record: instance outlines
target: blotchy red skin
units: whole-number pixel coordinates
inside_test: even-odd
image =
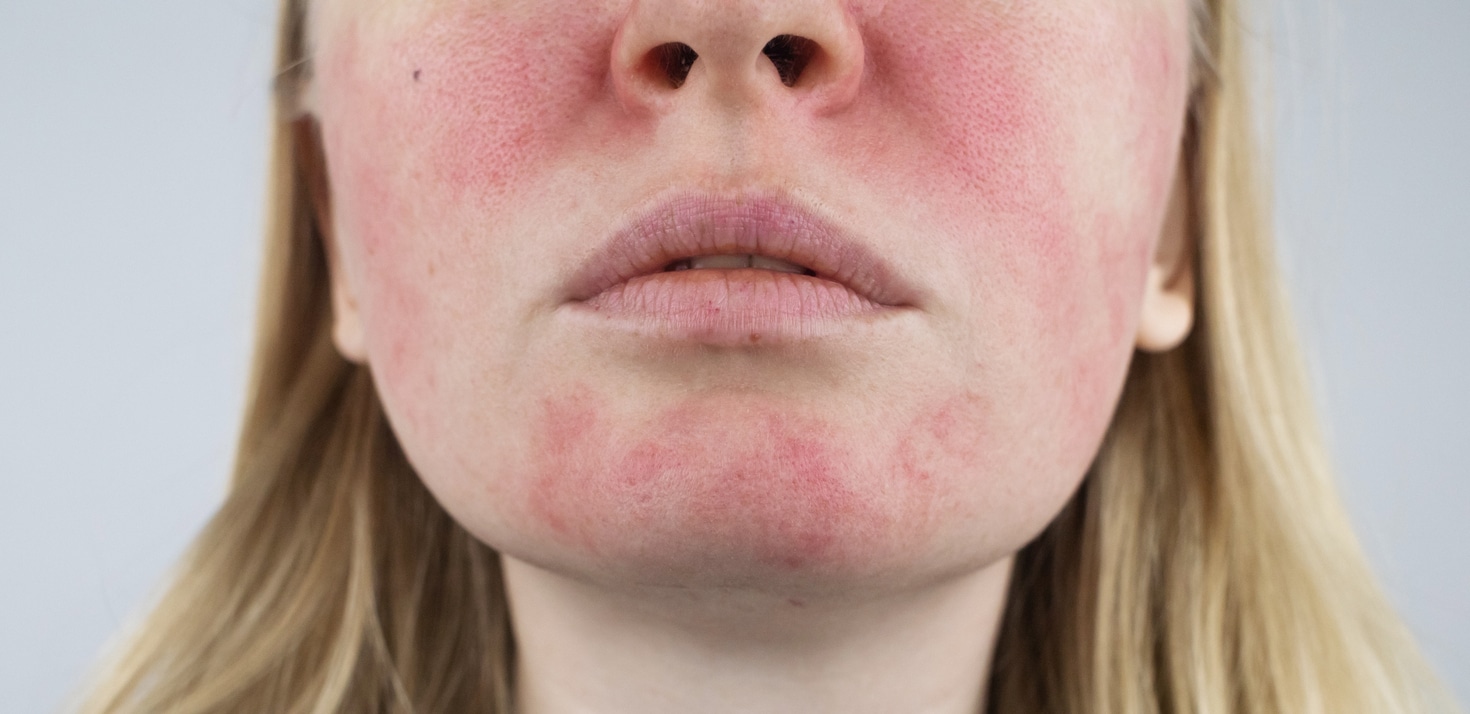
[[[947,3],[930,0],[850,0],[865,49],[865,75],[854,101],[837,112],[806,112],[798,102],[709,126],[623,105],[611,86],[609,56],[631,3],[548,0],[526,3],[440,0],[417,7],[321,24],[317,76],[344,273],[356,286],[370,363],[395,430],[423,479],[457,519],[490,544],[545,562],[627,562],[631,571],[665,568],[671,582],[694,570],[856,572],[945,557],[948,563],[1009,553],[1040,530],[1077,486],[1106,428],[1131,355],[1143,282],[1163,215],[1182,130],[1188,51],[1182,2]],[[729,187],[756,180],[811,192],[839,219],[872,231],[873,247],[940,297],[924,307],[924,327],[825,343],[797,359],[752,357],[721,372],[726,356],[670,355],[558,330],[555,290],[623,209],[670,185]]]
[[[652,436],[623,442],[616,427],[601,416],[606,409],[590,391],[582,387],[569,395],[545,398],[536,429],[538,463],[529,491],[528,510],[566,543],[600,555],[656,561],[670,560],[670,541],[689,551],[687,560],[747,560],[749,566],[782,569],[820,568],[857,559],[865,552],[893,550],[894,546],[923,541],[937,505],[936,481],[913,457],[916,444],[927,440],[926,448],[968,448],[972,435],[949,431],[955,417],[948,403],[930,433],[905,438],[905,471],[881,484],[862,484],[852,454],[838,450],[845,437],[818,418],[804,415],[799,405],[770,405],[769,400],[693,399],[660,413]],[[726,433],[730,410],[749,411],[740,421],[760,425],[759,438],[732,442]],[[874,487],[883,490],[883,498],[873,498]]]

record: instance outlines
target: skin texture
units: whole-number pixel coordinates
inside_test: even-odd
[[[708,699],[620,700],[633,687],[549,686],[555,675],[608,642],[682,642],[623,660],[712,663],[705,676],[733,708],[769,711],[963,710],[976,702],[1012,555],[1046,526],[1077,488],[1107,426],[1134,348],[1169,349],[1188,333],[1192,295],[1176,171],[1188,89],[1188,12],[1184,0],[885,0],[446,0],[322,1],[311,9],[315,77],[309,94],[327,154],[338,347],[370,366],[396,433],[425,483],[460,524],[505,554],[529,711],[711,709]],[[719,192],[783,191],[852,231],[922,295],[900,313],[796,344],[720,347],[641,339],[570,318],[566,283],[614,225],[653,197],[690,187]],[[739,699],[795,670],[785,654],[881,651],[873,632],[962,632],[911,664],[900,701],[842,688],[763,687],[781,702]],[[770,37],[787,33],[814,39],[821,52],[793,87],[758,52]],[[676,89],[642,60],[654,45],[684,41],[701,55]],[[603,658],[593,660],[611,683],[637,676]],[[869,622],[866,641],[840,625]]]

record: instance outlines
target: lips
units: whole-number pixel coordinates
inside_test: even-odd
[[[680,194],[656,203],[613,233],[578,271],[569,285],[572,311],[639,337],[726,346],[771,345],[845,333],[915,306],[917,291],[853,234],[782,195]]]
[[[905,307],[913,305],[917,291],[897,277],[894,271],[868,247],[841,228],[792,201],[776,196],[725,197],[711,194],[682,194],[656,203],[612,235],[580,269],[571,282],[570,296],[576,301],[593,302],[612,289],[638,279],[708,265],[730,270],[742,267],[725,261],[751,256],[750,269],[788,273],[778,263],[794,265],[809,279],[834,284],[879,307]]]

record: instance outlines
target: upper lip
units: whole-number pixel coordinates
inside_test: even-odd
[[[729,254],[754,254],[786,261],[809,269],[819,278],[837,282],[881,306],[912,307],[918,293],[897,275],[885,260],[843,228],[784,196],[767,194],[731,196],[706,193],[681,193],[662,199],[637,212],[606,239],[574,275],[571,284],[571,298],[583,302],[634,278],[658,273],[674,262],[698,256]]]

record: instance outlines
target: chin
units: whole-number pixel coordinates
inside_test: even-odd
[[[893,405],[875,413],[788,403],[769,395],[718,394],[687,397],[656,409],[619,409],[592,389],[580,388],[541,400],[534,417],[523,421],[528,433],[525,461],[496,474],[462,473],[460,478],[435,478],[437,470],[421,469],[447,509],[478,538],[511,557],[570,577],[609,586],[687,590],[741,590],[804,598],[870,595],[941,580],[1003,561],[1038,533],[1074,491],[1085,465],[1056,471],[1054,479],[1006,472],[1015,462],[1008,448],[989,449],[975,435],[984,433],[977,421],[990,417],[979,398],[969,394],[916,405]],[[494,491],[495,504],[476,496]]]

